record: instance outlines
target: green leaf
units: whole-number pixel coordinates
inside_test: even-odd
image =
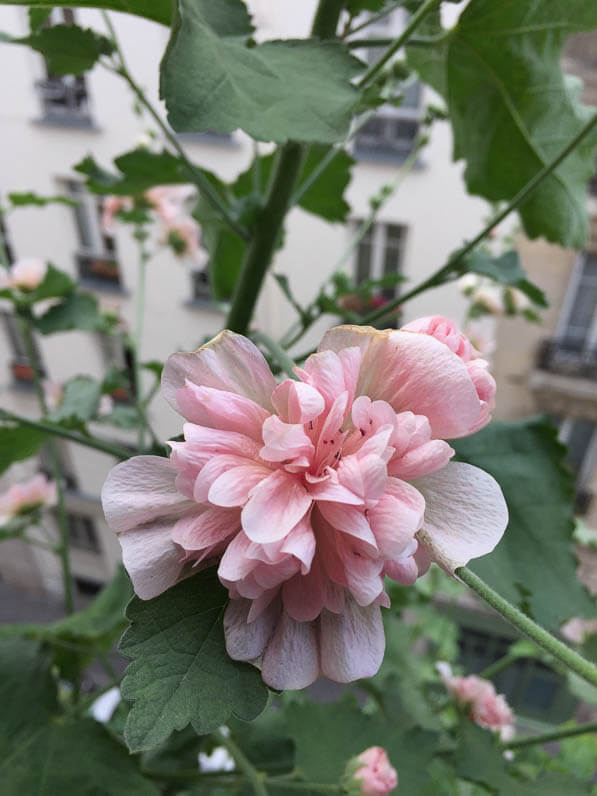
[[[482,250],[477,249],[466,258],[462,265],[462,273],[474,273],[489,277],[501,284],[515,287],[523,292],[538,306],[547,307],[548,303],[544,292],[537,286],[527,280],[526,275],[521,265],[518,253],[514,250],[508,251],[496,257]]]
[[[138,411],[135,406],[119,405],[115,405],[111,413],[98,418],[100,422],[113,425],[125,429],[137,429],[142,422]]]
[[[105,321],[99,310],[98,302],[94,295],[80,292],[76,292],[69,295],[62,301],[49,309],[46,313],[36,319],[35,324],[38,330],[43,334],[49,334],[76,329],[87,331],[94,331],[104,329]]]
[[[79,75],[86,71],[91,69],[102,55],[110,55],[114,50],[114,45],[109,39],[88,28],[84,29],[75,25],[67,24],[61,24],[43,28],[25,37],[13,40],[14,43],[26,44],[41,54],[46,60],[51,73],[61,75]]]
[[[169,26],[172,20],[172,9],[171,0],[130,0],[36,0],[36,7],[48,9],[55,7],[65,7],[98,8],[129,13],[144,17]],[[7,5],[30,6],[32,0],[0,0],[0,5]]]
[[[88,376],[81,375],[73,378],[66,382],[64,386],[64,397],[60,405],[50,414],[50,420],[65,425],[78,425],[87,421],[95,416],[99,402],[101,385],[95,380]]]
[[[50,15],[52,10],[51,8],[46,8],[30,7],[28,11],[30,31],[34,32],[43,27]]]
[[[597,615],[595,603],[576,577],[577,562],[573,554],[572,537],[574,528],[573,505],[573,477],[564,464],[566,449],[557,439],[557,431],[549,421],[539,418],[520,421],[494,423],[471,437],[452,442],[459,460],[469,462],[492,474],[501,486],[508,505],[510,521],[503,538],[493,553],[473,562],[471,568],[504,596],[529,612],[541,624],[554,631],[567,619],[573,616],[593,617]]]
[[[62,297],[70,293],[74,290],[75,284],[68,274],[55,268],[52,264],[49,264],[43,281],[34,290],[18,292],[18,303],[30,306],[37,302],[51,298]],[[2,295],[12,299],[13,295],[11,290],[2,291]]]
[[[139,194],[156,185],[187,183],[193,181],[181,159],[165,150],[160,153],[151,152],[143,147],[117,157],[114,162],[120,173],[116,174],[110,173],[99,166],[91,155],[87,156],[73,168],[87,177],[86,186],[92,192],[103,194],[132,195]]]
[[[4,472],[14,462],[23,460],[33,456],[37,453],[40,447],[47,441],[48,435],[45,433],[29,427],[9,424],[2,424],[0,427],[0,473]]]
[[[545,0],[529,3],[515,1],[472,0],[461,14],[458,24],[439,51],[446,54],[443,60],[444,89],[454,134],[454,159],[466,159],[465,180],[469,191],[493,201],[509,200],[568,144],[588,120],[593,111],[579,102],[577,81],[573,84],[562,72],[560,64],[563,44],[570,34],[597,27],[597,5],[591,0]],[[588,233],[586,183],[594,172],[593,151],[597,142],[597,131],[593,131],[530,196],[519,209],[525,232],[531,238],[542,236],[561,245],[583,248]],[[424,66],[420,74],[425,80],[426,74]],[[435,69],[435,87],[439,88]]]
[[[165,99],[170,123],[175,130],[194,132],[210,130],[226,133],[240,127],[258,140],[282,142],[291,138],[311,142],[332,143],[345,138],[359,94],[350,81],[363,67],[340,43],[315,40],[270,41],[248,48],[245,42],[251,31],[248,15],[241,14],[244,7],[238,0],[228,0],[219,16],[211,12],[211,0],[178,0],[178,13],[161,68],[161,96]],[[180,80],[181,73],[188,77],[183,84]]]
[[[364,11],[376,12],[381,10],[386,3],[386,0],[348,0],[346,7],[346,9],[353,17]]]
[[[126,724],[125,737],[131,751],[149,749],[164,742],[174,730],[181,730],[190,723],[199,734],[211,732],[226,722],[231,714],[247,721],[256,717],[265,708],[268,692],[261,679],[259,671],[250,665],[231,660],[226,653],[222,621],[227,599],[226,591],[219,582],[215,569],[208,569],[178,584],[153,600],[142,601],[134,597],[129,606],[127,615],[131,623],[120,644],[120,652],[133,659],[122,682],[122,697],[134,702]]]
[[[50,196],[41,196],[33,192],[12,192],[8,194],[8,199],[14,207],[32,206],[43,207],[53,203],[58,203],[67,205],[73,207],[77,206],[77,202],[69,197],[60,195]],[[30,11],[41,10],[32,8]]]

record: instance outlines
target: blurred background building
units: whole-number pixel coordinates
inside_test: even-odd
[[[111,310],[133,326],[138,251],[128,228],[117,224],[114,236],[101,229],[101,201],[87,193],[80,175],[71,167],[90,153],[106,168],[117,155],[130,150],[151,124],[134,113],[132,94],[118,77],[99,67],[79,78],[58,77],[49,72],[44,59],[27,47],[0,44],[3,101],[0,110],[0,199],[13,191],[33,191],[41,195],[66,194],[79,204],[19,209],[3,217],[4,231],[11,258],[40,257],[67,271],[98,298],[101,308]],[[577,478],[577,510],[588,526],[597,527],[597,395],[597,183],[587,186],[593,231],[583,253],[517,237],[517,246],[529,278],[545,290],[551,305],[537,325],[506,317],[495,322],[497,342],[493,368],[498,382],[498,418],[519,418],[542,410],[557,419]],[[440,122],[432,126],[429,143],[343,269],[360,281],[400,272],[408,284],[417,284],[443,264],[450,253],[478,231],[489,214],[488,204],[465,193],[460,164],[452,164],[450,126]],[[370,214],[369,198],[394,179],[413,147],[427,103],[438,99],[414,81],[407,87],[402,107],[381,107],[349,146],[357,161],[346,197],[353,211],[350,224],[329,224],[297,208],[290,213],[284,248],[276,255],[274,271],[286,275],[298,300],[306,304],[335,269],[359,222]],[[149,263],[143,360],[163,360],[175,350],[194,350],[204,337],[217,332],[225,322],[226,307],[213,302],[205,269],[198,269],[163,250]],[[119,543],[105,525],[98,497],[113,458],[72,443],[59,443],[67,483],[67,500],[73,545],[72,564],[77,589],[81,597],[95,593],[120,563]],[[40,337],[36,341],[47,378],[60,383],[82,372],[100,380],[110,365],[131,369],[130,352],[99,333],[71,332]],[[14,317],[0,307],[0,402],[5,408],[38,417],[30,366]],[[162,26],[124,14],[111,14],[132,74],[158,106],[158,64],[170,32]],[[54,555],[11,539],[0,546],[0,582],[58,595],[62,592],[60,573]],[[246,168],[253,156],[252,142],[239,130],[230,135],[203,134],[179,136],[191,159],[229,181]],[[250,4],[262,37],[306,36],[316,0],[255,0]],[[418,296],[404,308],[404,321],[427,314],[445,314],[461,323],[468,305],[455,284]],[[268,278],[254,323],[272,336],[280,336],[291,323],[293,312],[274,278]],[[566,68],[585,79],[586,100],[597,103],[597,39],[584,36],[570,48]],[[485,664],[498,657],[510,638],[482,617],[471,624],[463,648],[472,661],[482,648]],[[180,433],[180,420],[158,395],[149,408],[153,424],[161,440]],[[73,22],[102,31],[105,26],[98,10],[54,9],[52,22]],[[0,29],[16,36],[28,33],[26,8],[1,7]],[[399,12],[368,31],[372,37],[391,36],[404,21]],[[15,466],[0,482],[3,486],[37,469],[34,462]],[[559,691],[539,667],[527,676],[541,681],[556,705]],[[585,573],[597,592],[597,565],[587,551]],[[131,432],[102,428],[99,433],[132,442]],[[303,342],[307,350],[319,337],[326,319]],[[386,290],[386,299],[396,297],[400,286]]]

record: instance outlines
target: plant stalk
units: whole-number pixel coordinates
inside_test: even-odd
[[[137,445],[139,453],[143,453],[145,442],[145,429],[146,419],[143,402],[141,355],[141,350],[143,334],[146,274],[146,267],[149,257],[142,238],[143,230],[137,230],[137,238],[139,245],[138,275],[136,289],[136,308],[135,317],[134,350],[135,394],[136,403],[140,421],[137,436]]]
[[[212,737],[220,744],[226,748],[234,760],[239,770],[244,774],[251,785],[256,796],[269,796],[264,784],[264,778],[257,770],[237,745],[231,738],[220,731],[212,732]]]
[[[593,129],[597,124],[597,112],[589,120],[578,133],[551,163],[542,168],[510,201],[503,210],[496,214],[471,241],[467,243],[450,256],[446,264],[432,275],[410,291],[395,300],[365,316],[361,322],[365,324],[374,322],[390,314],[400,305],[429,289],[440,285],[457,277],[461,273],[456,267],[489,233],[500,222],[521,205],[543,180],[552,173]]]
[[[522,633],[530,638],[541,647],[562,663],[592,685],[597,686],[597,665],[587,660],[533,621],[521,611],[500,595],[474,573],[466,567],[461,567],[455,570],[457,577],[461,580],[505,619]]]
[[[597,732],[597,721],[595,721],[575,726],[566,727],[549,732],[532,736],[516,738],[504,743],[503,747],[507,749],[515,749],[557,741],[585,734]]]

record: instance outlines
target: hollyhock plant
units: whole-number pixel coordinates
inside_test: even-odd
[[[23,291],[31,291],[36,289],[44,280],[47,272],[47,264],[42,260],[35,258],[23,258],[12,265],[8,272],[0,274],[0,288],[17,288]]]
[[[125,563],[139,598],[151,599],[200,567],[218,563],[218,575],[231,597],[224,619],[227,650],[231,658],[258,663],[265,683],[277,689],[303,688],[322,675],[343,683],[375,674],[382,661],[385,643],[380,606],[390,606],[383,576],[408,585],[424,574],[433,560],[449,572],[494,549],[507,524],[507,508],[496,480],[475,466],[449,462],[454,452],[446,440],[469,435],[489,421],[495,385],[471,345],[446,319],[426,318],[402,330],[380,331],[369,327],[339,326],[327,332],[319,348],[294,375],[277,384],[261,352],[245,337],[225,331],[195,353],[171,355],[163,371],[162,387],[165,397],[186,419],[183,442],[171,442],[171,459],[140,455],[114,467],[101,494],[108,524],[119,535]]]
[[[16,517],[38,508],[56,505],[56,484],[48,480],[44,474],[38,474],[29,480],[12,486],[7,491],[0,495],[0,527]]]
[[[468,710],[470,719],[483,728],[498,732],[502,741],[510,740],[514,734],[514,715],[507,703],[504,696],[496,693],[493,683],[475,675],[471,675],[464,677],[454,676],[449,664],[445,662],[438,662],[436,666],[447,690],[454,698],[457,703]]]
[[[347,770],[347,779],[345,788],[348,793],[360,796],[385,796],[394,790],[398,784],[398,774],[389,759],[386,750],[379,746],[375,746],[367,749],[348,763]]]

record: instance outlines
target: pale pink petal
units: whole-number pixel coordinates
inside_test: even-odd
[[[212,455],[219,454],[230,454],[243,456],[249,459],[256,459],[260,446],[258,442],[241,433],[216,429],[195,425],[191,423],[185,423],[183,429],[187,448],[191,450],[195,447],[202,456],[209,458],[208,454]]]
[[[401,458],[393,458],[388,464],[388,473],[399,478],[408,480],[432,473],[445,467],[455,452],[444,440],[432,440],[406,452]]]
[[[303,424],[314,420],[324,411],[325,403],[323,398],[319,391],[309,384],[291,379],[286,379],[275,389],[272,398],[272,402],[281,420],[293,424],[299,423]]]
[[[253,622],[248,623],[248,617],[251,606],[250,600],[240,599],[234,599],[229,602],[223,620],[227,654],[234,660],[250,661],[259,658],[272,634],[279,614],[280,608],[278,600],[270,604]]]
[[[371,558],[361,543],[348,535],[338,538],[338,552],[343,564],[347,586],[357,603],[364,606],[372,604],[384,589],[382,573],[384,562],[382,558]]]
[[[283,601],[286,612],[297,621],[311,621],[317,618],[325,604],[326,598],[326,590],[324,580],[325,576],[317,559],[315,559],[308,574],[304,575],[299,573],[284,584],[282,592]]]
[[[336,503],[332,503],[324,501],[319,501],[317,505],[321,513],[330,525],[338,530],[355,537],[366,543],[369,547],[372,554],[377,552],[377,543],[368,521],[363,511],[357,507]]]
[[[262,662],[262,676],[265,683],[276,690],[291,690],[302,689],[313,683],[319,677],[319,660],[317,635],[312,623],[296,621],[283,611],[280,616],[274,633],[267,644]]]
[[[263,589],[268,590],[277,587],[294,576],[300,569],[300,562],[292,556],[285,556],[281,561],[271,565],[259,562],[251,574],[257,584]]]
[[[363,456],[352,455],[342,459],[338,468],[338,475],[340,483],[363,500],[376,500],[382,496],[387,482],[387,470],[385,462],[379,455],[370,454]]]
[[[454,353],[466,362],[472,359],[474,355],[474,349],[467,337],[463,334],[452,320],[442,316],[427,316],[418,319],[402,327],[402,330],[425,333],[434,337],[445,344]]]
[[[255,487],[249,500],[242,511],[242,526],[248,537],[255,542],[272,542],[284,538],[291,529],[297,524],[310,508],[312,502],[310,496],[295,476],[278,469]]]
[[[413,485],[424,495],[426,506],[423,529],[417,533],[417,538],[428,550],[432,559],[450,573],[459,567],[467,564],[470,559],[482,556],[492,551],[500,540],[508,523],[508,511],[501,489],[493,477],[484,471],[468,463],[451,463],[436,473],[415,480]]]
[[[404,331],[380,331],[370,327],[340,326],[327,332],[319,347],[320,351],[339,351],[346,347],[359,346],[363,356],[356,394],[387,401],[397,413],[409,410],[428,417],[434,438],[453,438],[466,435],[479,418],[481,408],[479,400],[465,363],[443,343],[426,334]]]
[[[393,580],[405,586],[410,586],[415,583],[419,576],[419,569],[413,556],[394,560],[385,561],[384,574]]]
[[[269,417],[269,413],[259,405],[250,399],[242,395],[205,386],[198,386],[187,379],[184,386],[176,392],[176,397],[178,408],[185,418],[192,423],[217,429],[239,432],[261,442],[261,429],[264,421]]]
[[[177,391],[184,387],[187,379],[195,384],[235,393],[250,399],[268,411],[272,412],[271,395],[277,385],[264,357],[255,345],[245,337],[225,330],[204,346],[194,353],[181,353],[172,355],[165,364],[162,377],[162,389],[165,397],[174,408],[178,410]]]
[[[269,468],[240,455],[228,454],[221,454],[213,456],[202,466],[198,475],[192,465],[187,466],[189,470],[192,470],[194,479],[193,496],[198,503],[204,503],[208,501],[208,497],[209,491],[213,483],[223,474],[234,468],[245,466],[250,466],[261,472],[261,477],[265,477],[270,472]],[[179,466],[185,466],[179,458]]]
[[[416,532],[421,528],[425,507],[425,502],[420,492],[412,486],[395,478],[390,478],[384,496],[368,512],[368,520],[376,540],[380,552],[384,557],[392,559],[403,555],[405,550],[412,544]]]
[[[103,508],[107,523],[114,532],[120,533],[155,520],[160,517],[172,517],[171,526],[177,519],[196,505],[178,492],[175,485],[177,470],[167,458],[155,456],[137,456],[115,466],[109,474],[103,487],[101,497]]]
[[[385,646],[385,638],[380,608],[375,605],[361,607],[351,598],[347,596],[342,614],[335,614],[323,609],[320,619],[321,670],[323,675],[335,681],[344,683],[375,675],[382,663]]]
[[[305,432],[302,425],[282,422],[277,416],[273,415],[263,423],[263,440],[265,444],[259,454],[262,459],[273,462],[281,462],[298,458],[303,456],[310,460],[314,452],[313,444]]]
[[[335,352],[328,351],[312,355],[306,360],[303,373],[308,374],[309,382],[323,397],[327,408],[331,407],[338,395],[346,390],[343,363]]]
[[[318,500],[341,503],[349,505],[364,505],[363,499],[355,494],[349,489],[331,478],[326,479],[309,485],[308,490],[313,500]]]
[[[243,506],[248,500],[253,489],[272,472],[256,462],[248,463],[230,469],[220,475],[212,484],[208,493],[208,501],[215,505],[224,507]]]
[[[312,529],[309,515],[305,515],[301,521],[293,528],[284,540],[280,552],[294,556],[301,564],[301,570],[303,574],[308,573],[315,553],[316,545],[315,536]]]
[[[245,533],[241,531],[233,539],[227,547],[218,567],[218,575],[221,581],[226,585],[240,580],[246,577],[256,566],[256,561],[247,555],[251,542],[248,538]]]
[[[208,508],[199,514],[182,518],[176,522],[172,531],[172,539],[186,551],[199,551],[217,544],[234,533],[240,530],[240,512],[236,509]]]

